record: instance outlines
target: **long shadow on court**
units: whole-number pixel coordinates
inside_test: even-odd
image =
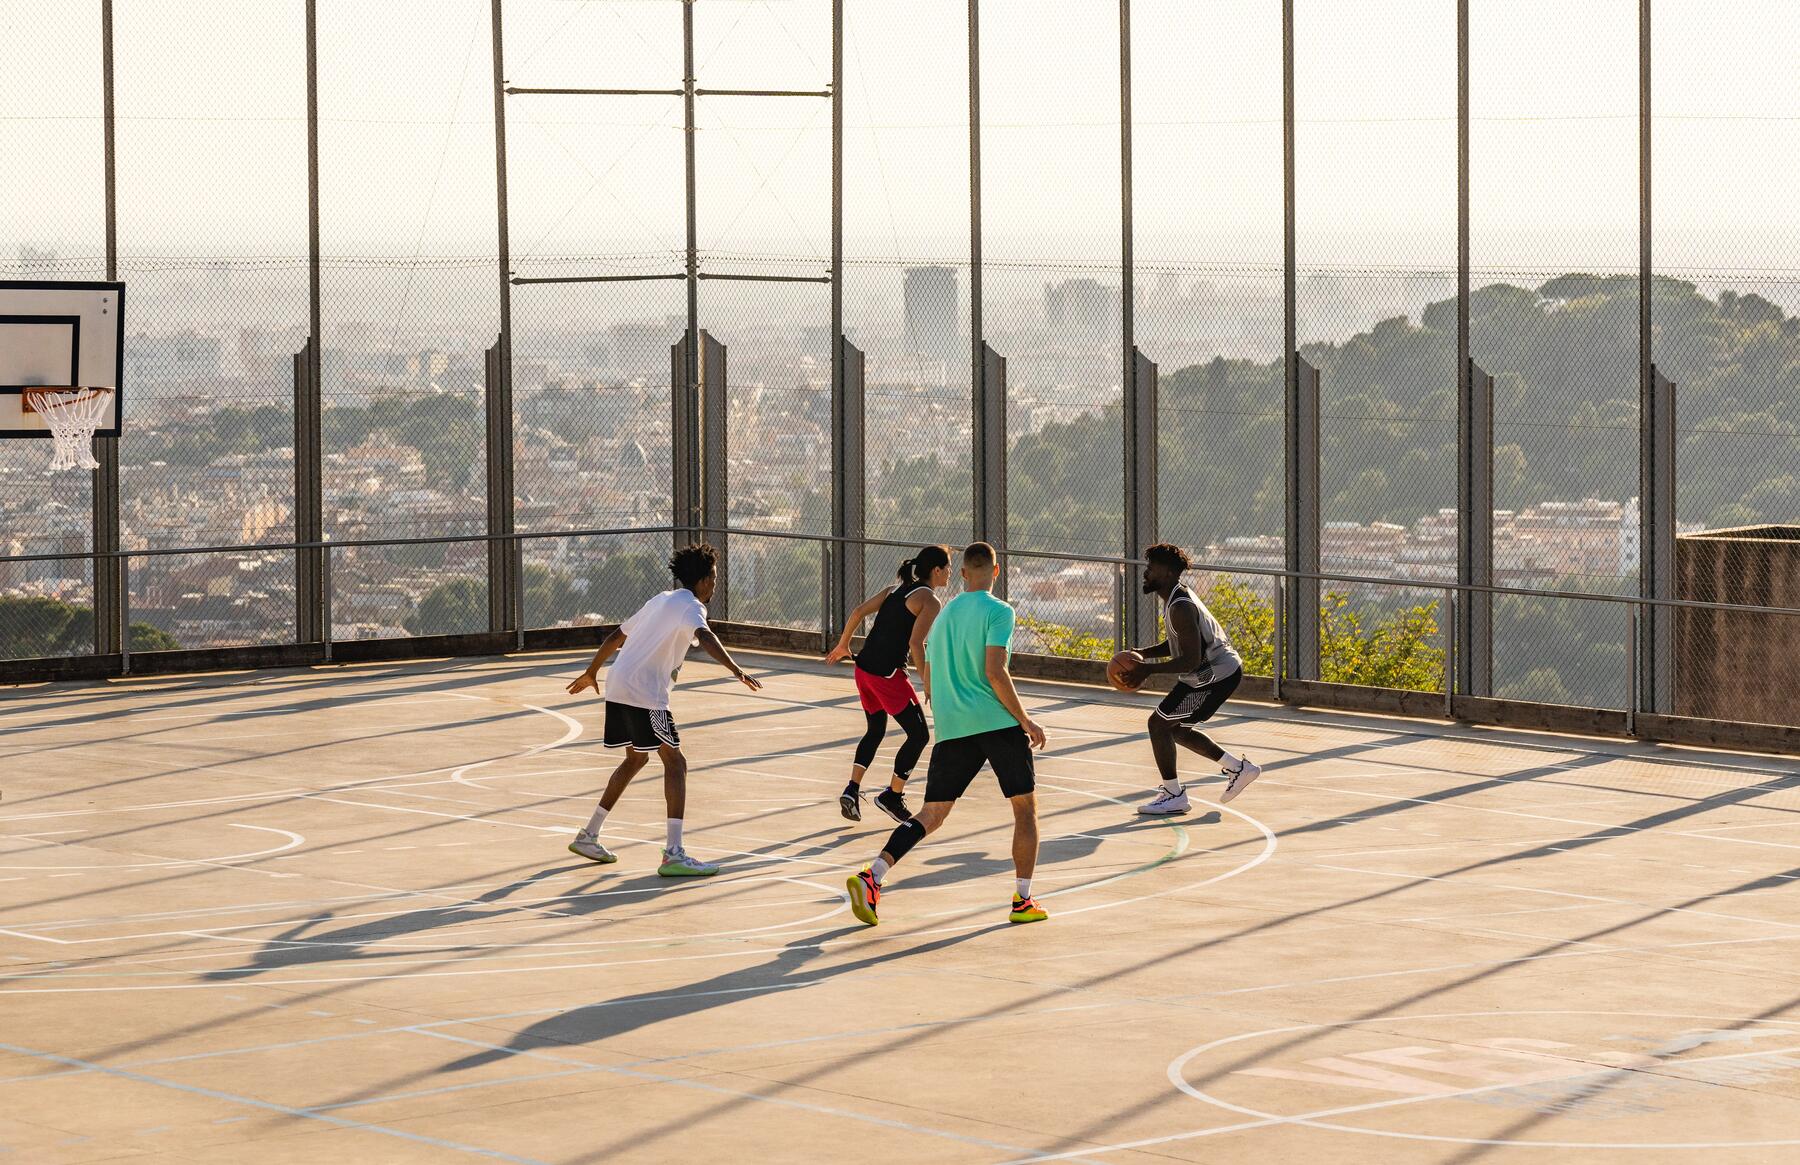
[[[681,896],[702,894],[707,879],[668,879],[654,873],[620,877],[584,861],[543,869],[470,898],[441,906],[398,912],[332,929],[333,915],[307,919],[266,940],[247,966],[215,969],[200,976],[205,981],[242,981],[264,973],[301,966],[494,951],[496,944],[486,941],[458,942],[452,937],[437,945],[405,945],[402,940],[469,923],[488,927],[549,917],[580,921],[655,895],[666,909],[679,904]],[[766,868],[791,867],[794,858],[828,851],[831,845],[813,845],[790,855],[774,854],[777,849],[838,831],[828,828],[788,843],[779,843],[735,857],[727,868],[734,874]],[[517,893],[555,876],[588,870],[593,875],[580,886],[548,896],[508,902]],[[766,878],[704,889],[709,905],[766,885]],[[543,936],[527,936],[507,947],[522,951],[547,941]]]
[[[203,981],[241,981],[261,973],[321,963],[351,963],[375,958],[390,960],[397,956],[492,951],[491,942],[457,943],[452,939],[430,946],[399,945],[401,940],[449,927],[473,923],[489,926],[548,916],[583,919],[658,890],[670,890],[669,880],[650,875],[616,882],[596,877],[579,888],[522,903],[508,904],[505,899],[546,879],[589,867],[584,863],[543,870],[489,890],[465,902],[397,913],[330,929],[334,915],[305,920],[270,938],[248,966],[217,969],[198,976]]]
[[[833,941],[865,930],[859,925],[809,937],[781,948],[770,961],[687,984],[675,991],[650,991],[574,1008],[544,1018],[520,1030],[503,1046],[488,1046],[446,1066],[443,1071],[460,1071],[475,1068],[548,1045],[593,1045],[618,1038],[669,1019],[688,1018],[747,996],[811,987],[898,961],[939,952],[1007,927],[1002,923],[961,932],[918,946],[902,948],[826,967],[811,969]]]
[[[1333,914],[1399,895],[1418,886],[1575,850],[1759,794],[1749,790],[1734,790],[1676,812],[1654,814],[1633,822],[1512,853],[1467,863],[1433,875],[1398,875],[1397,884],[1347,900],[1295,912],[1200,941],[1162,958],[1159,962],[1192,955],[1311,917]],[[1785,874],[1765,875],[1717,892],[1697,895],[1668,906],[1651,907],[1638,916],[1569,938],[1553,940],[1526,954],[1488,962],[1475,970],[1394,1000],[1384,1000],[1354,1019],[1366,1019],[1402,1013],[1403,1009],[1489,979],[1513,967],[1592,947],[1597,942],[1664,916],[1698,907],[1713,900],[1761,890],[1790,887],[1800,868]],[[1320,1032],[1309,1029],[1271,1048],[1264,1047],[1210,1071],[1197,1082],[1203,1085],[1278,1053],[1291,1051],[1317,1038]],[[1161,1096],[1110,1115],[1061,1139],[1065,1145],[1074,1146],[1162,1103]]]

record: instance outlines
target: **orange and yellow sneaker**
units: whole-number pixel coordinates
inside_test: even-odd
[[[1009,922],[1014,924],[1035,922],[1047,919],[1048,914],[1032,897],[1022,898],[1015,894],[1012,900]]]
[[[870,867],[866,866],[847,880],[847,889],[850,906],[855,918],[870,926],[878,925],[877,906],[880,895],[880,886],[875,880]]]

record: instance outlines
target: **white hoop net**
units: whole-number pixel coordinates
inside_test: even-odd
[[[44,419],[52,434],[55,447],[51,470],[94,469],[100,466],[92,454],[92,439],[108,415],[113,394],[111,389],[95,388],[41,393],[34,394],[33,408]]]

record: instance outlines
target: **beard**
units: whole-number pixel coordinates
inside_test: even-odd
[[[1141,586],[1142,593],[1147,594],[1157,593],[1158,588],[1151,578],[1147,576],[1143,580]]]

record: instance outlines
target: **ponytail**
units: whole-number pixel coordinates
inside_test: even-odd
[[[950,560],[948,548],[939,544],[923,547],[917,555],[902,562],[896,575],[903,585],[927,580],[932,572],[941,567],[948,567]]]

